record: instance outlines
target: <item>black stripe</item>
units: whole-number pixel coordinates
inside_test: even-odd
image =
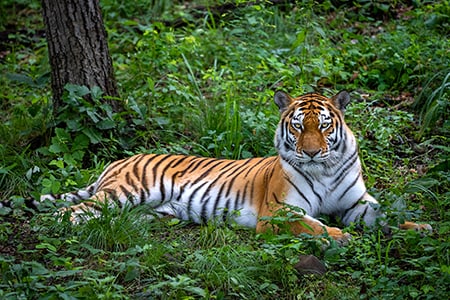
[[[101,191],[107,186],[113,183],[117,183],[116,174],[120,174],[124,168],[128,167],[129,164],[134,163],[136,164],[136,161],[144,159],[145,155],[136,155],[123,160],[114,162],[110,165],[107,168],[102,174],[100,178],[96,180],[96,184],[90,186],[87,192],[92,196],[94,192]],[[128,171],[126,175],[126,179],[130,184],[129,172]],[[113,195],[112,190],[113,189],[107,189],[107,194]],[[116,195],[115,191],[114,195]],[[117,200],[117,195],[116,198]]]
[[[317,101],[313,99],[307,99],[303,100],[302,98],[303,101],[297,104],[297,107],[302,109],[309,110],[311,109],[311,105],[314,109],[316,109],[316,105],[322,105],[322,103]]]
[[[336,140],[338,142],[333,144],[331,148],[330,146],[330,150],[332,150],[339,149],[339,153],[346,153],[347,151],[347,147],[346,142],[348,138],[347,135],[347,133],[343,125],[339,126],[338,126],[333,130],[338,130]],[[338,148],[341,147],[343,148],[341,149]]]
[[[252,171],[256,168],[262,163],[267,161],[270,158],[265,158],[267,159],[260,159],[257,163],[253,164],[250,168],[249,167],[245,175],[244,176],[245,179],[249,174]],[[253,161],[256,159],[252,158],[254,159],[250,159],[250,161],[254,162]]]
[[[140,176],[139,175],[140,166],[140,162],[148,157],[147,155],[142,154],[141,156],[140,154],[140,159],[136,161],[133,167],[133,174],[139,181]]]
[[[291,165],[304,179],[310,187],[315,196],[318,198],[320,206],[323,202],[322,196],[318,193],[316,192],[314,188],[313,181],[304,173],[296,166],[295,165]]]
[[[128,171],[125,177],[126,179],[126,183],[130,186],[131,186],[134,192],[137,192],[138,190],[138,188],[134,180],[131,179],[130,174]],[[133,196],[130,200],[133,205],[135,205],[134,201],[134,197]]]
[[[367,205],[363,213],[361,214],[360,215],[358,222],[359,220],[360,222],[363,221],[364,217],[365,219],[365,216],[367,213],[369,206]]]
[[[118,201],[119,199],[118,194],[117,196],[117,192],[116,190],[107,188],[103,192],[107,193],[106,198],[108,198],[114,201]]]
[[[226,201],[224,209],[222,211],[222,218],[225,224],[226,220],[227,222],[227,217],[230,213],[230,199],[226,199],[228,200]]]
[[[275,170],[274,168],[267,168],[265,169],[264,178],[264,186],[267,186],[269,184],[270,180],[272,177]]]
[[[178,172],[180,177],[183,177],[187,172],[191,173],[196,170],[201,166],[203,162],[207,161],[207,162],[204,166],[200,167],[203,168],[209,165],[214,162],[219,161],[221,161],[213,158],[202,158],[194,157],[195,158],[189,163],[188,167],[183,170]]]
[[[185,187],[191,183],[191,181],[187,181],[186,184],[185,184],[181,186],[180,185],[180,190],[179,194],[175,200],[176,201],[178,202],[178,200],[179,202],[184,192]]]
[[[203,171],[203,173],[201,176],[197,177],[195,181],[192,184],[194,185],[201,181],[211,173],[211,171],[215,170],[216,167],[226,162],[229,162],[223,167],[226,168],[234,163],[234,161],[229,161],[217,160],[212,160],[217,162],[208,168],[207,170]],[[206,164],[209,165],[209,164],[210,163]]]
[[[110,176],[112,177],[105,178],[99,186],[98,185],[97,191],[101,191],[102,190],[106,187],[113,183],[115,183],[117,182],[117,178],[116,180],[115,176]]]
[[[340,169],[340,174],[335,174],[337,173],[332,174],[333,177],[337,178],[337,181],[334,181],[332,186],[329,191],[332,192],[337,188],[348,175],[348,173],[354,165],[358,157],[358,155],[355,151],[352,155],[345,163],[346,166]],[[359,174],[358,172],[358,176],[359,178]]]
[[[214,180],[210,182],[208,187],[203,195],[203,197],[207,196],[215,185],[217,181],[218,181],[224,176],[231,176],[237,171],[241,169],[243,167],[240,165],[236,164],[236,161],[221,161],[223,162],[227,162],[225,166]],[[215,216],[217,212],[217,207],[219,204],[220,200],[222,197],[223,191],[225,187],[225,184],[221,184],[214,203],[214,205],[213,212]],[[193,199],[192,194],[191,196],[188,205],[189,209],[191,207],[191,203]],[[231,200],[227,200],[227,207],[225,208],[229,208],[229,201]],[[231,174],[226,175],[226,173],[231,170]],[[210,167],[207,172],[208,172],[214,167]],[[202,186],[204,185],[203,183]]]
[[[259,184],[257,187],[255,184],[256,180],[259,176],[260,173],[266,170],[266,172],[269,168],[273,169],[273,163],[276,161],[277,157],[270,157],[268,158],[262,159],[258,164],[263,162],[264,164],[260,166],[256,170],[256,172],[252,178],[251,183],[247,182],[246,185],[245,189],[247,189],[248,184],[250,184],[249,189],[250,187],[250,196],[249,200],[251,205],[253,204],[255,199],[254,200],[255,194],[254,196],[255,188],[259,187]],[[244,198],[243,201],[245,200]]]
[[[202,224],[206,224],[208,219],[207,210],[207,206],[211,198],[212,197],[207,197],[202,200],[202,208],[200,217],[201,219]]]
[[[230,161],[226,166],[216,177],[210,184],[205,192],[205,195],[209,194],[210,191],[213,186],[220,180],[224,177],[228,177],[233,175],[235,172],[239,170],[241,166],[237,165],[235,161]],[[220,200],[220,199],[222,195],[221,194],[225,186],[228,182],[223,182],[221,185],[220,189],[220,193],[219,193],[217,198],[216,201]],[[225,174],[229,171],[231,171],[231,174]]]
[[[238,190],[236,194],[235,200],[234,203],[233,211],[236,211],[238,208],[240,202],[241,196],[240,190]]]
[[[209,182],[204,182],[201,184],[196,188],[194,190],[191,194],[188,200],[187,207],[187,212],[189,219],[192,219],[192,213],[191,215],[192,207],[192,203],[195,197],[195,196],[200,189],[208,183]]]
[[[164,180],[167,170],[172,167],[174,161],[172,160],[171,162],[167,163],[164,167],[160,172],[160,181],[161,203],[163,203],[166,199],[165,186],[164,184],[165,180]],[[178,160],[175,161],[175,165],[183,161],[188,157],[184,156],[183,157],[179,157]],[[172,181],[171,188],[171,194],[173,191],[173,183]],[[170,196],[169,200],[171,198]]]
[[[249,181],[247,181],[244,187],[242,198],[241,202],[240,200],[240,205],[243,205],[246,199],[247,194],[247,190],[249,183]]]
[[[258,188],[259,186],[260,185],[255,185],[255,183],[261,172],[268,169],[270,165],[273,161],[272,161],[268,159],[263,159],[265,160],[260,161],[265,163],[257,169],[256,172],[253,177],[250,184],[250,205],[252,205],[254,203],[255,199],[255,188]]]
[[[251,160],[248,159],[243,162],[241,161],[231,161],[236,165],[236,169],[231,172],[227,177],[231,177],[235,175],[236,172],[243,172],[249,167],[248,164],[249,164]]]
[[[192,182],[189,180],[183,185],[180,186],[180,192],[178,196],[175,200],[178,201],[181,199],[182,194],[183,194],[186,187],[186,186],[191,185],[193,186],[202,180],[217,166],[223,163],[223,161],[222,160],[218,160],[212,159],[212,160],[205,165],[205,166],[208,165],[213,162],[218,162],[212,166],[200,176],[193,182]],[[208,188],[207,193],[209,190]]]
[[[256,176],[254,176],[251,183],[250,190],[250,204],[253,204],[254,200],[254,194],[255,186]]]
[[[283,145],[286,150],[295,150],[294,147],[291,147],[293,146],[285,141]]]
[[[353,188],[356,183],[359,179],[360,175],[358,173],[358,176],[356,176],[355,180],[347,187],[341,195],[341,196],[337,198],[337,201],[341,201],[347,192],[352,188]]]
[[[189,166],[186,170],[187,171],[191,173],[196,171],[197,169],[202,168],[208,165],[212,163],[217,160],[213,158],[206,158],[202,157],[200,158],[196,157],[193,161],[195,162],[193,163],[191,162]],[[205,165],[205,166],[202,166],[202,165],[205,161],[207,162]]]
[[[138,187],[135,180],[132,179],[134,178],[131,178],[130,172],[127,172],[125,175],[126,183],[130,185],[130,187],[131,185],[134,191],[138,191]]]
[[[272,193],[272,195],[276,203],[280,204],[284,204],[281,202],[280,201],[275,193]]]
[[[142,202],[146,203],[147,202],[147,198],[146,194],[145,189],[140,189],[140,194],[139,203],[138,203],[139,205],[143,203]]]
[[[270,169],[274,170],[273,169],[273,165],[276,160],[277,157],[269,157],[271,158],[264,159],[264,163],[261,167],[256,170],[255,177],[258,176],[259,173],[268,171]],[[272,158],[274,159],[269,159]]]
[[[243,172],[250,167],[246,164],[250,164],[250,160],[246,160],[246,161],[230,174],[226,177],[234,177],[229,181],[228,186],[228,188],[226,193],[226,197],[228,197],[230,193],[235,181],[239,174],[235,175],[236,172],[242,173]]]
[[[95,186],[93,185],[91,185],[85,190],[89,193],[90,197],[94,194],[95,188]]]
[[[339,116],[339,120],[340,126],[338,127],[339,129],[339,138],[341,142],[343,149],[342,148],[342,153],[346,153],[347,151],[347,146],[346,142],[349,138],[348,134],[349,135],[353,134],[352,133],[348,133],[345,127],[345,123],[342,117]]]
[[[178,165],[179,165],[185,161],[186,159],[190,159],[194,160],[198,159],[198,158],[194,156],[190,156],[185,155],[181,156],[180,157],[175,163],[172,162],[171,166],[174,168],[178,167]]]
[[[143,158],[139,155],[137,155],[128,158],[122,161],[121,160],[120,166],[118,165],[116,166],[107,173],[114,171],[113,174],[119,174],[126,168],[137,160],[141,159]]]
[[[134,196],[133,193],[128,190],[126,186],[120,185],[119,187],[122,193],[123,194],[124,194],[128,201],[130,201],[133,206],[134,206],[134,202],[133,200]],[[122,205],[121,201],[117,201],[120,199],[117,199],[116,201],[120,208]]]
[[[104,178],[109,179],[111,176],[108,174],[113,170],[119,165],[120,165],[126,161],[131,158],[131,157],[124,160],[115,161],[108,166],[107,166],[100,176],[96,181],[97,190],[100,190],[104,185]]]
[[[215,200],[213,210],[214,216],[217,216],[217,211],[218,205],[220,201],[224,186],[222,185],[221,184],[219,191]]]
[[[176,173],[175,171],[171,178],[171,186],[170,195],[168,198],[170,201],[173,197],[173,196],[176,180],[175,180],[178,175],[181,171],[177,171]],[[172,165],[172,168],[174,168],[176,167],[187,159],[195,159],[195,157],[190,156],[186,156],[184,157],[176,162],[176,163]]]
[[[343,219],[345,219],[347,214],[357,207],[360,203],[361,205],[361,201],[364,195],[358,199],[358,200],[354,202],[356,203],[353,203],[351,207],[347,208],[343,213],[342,215]]]
[[[152,168],[153,182],[153,186],[157,185],[156,184],[157,177],[158,171],[157,173],[158,168],[161,164],[167,160],[172,158],[174,156],[170,154],[166,154],[168,155],[164,155],[159,161],[154,164]]]
[[[149,157],[150,155],[147,156],[147,160],[143,166],[141,176],[137,178],[141,178],[142,184],[143,187],[149,196],[150,197],[149,183],[147,177],[148,174],[147,169],[153,161],[154,160],[161,156],[162,155],[154,155],[150,157]]]
[[[183,169],[182,169],[176,173],[181,177],[183,177],[186,173],[195,171],[201,164],[204,160],[204,159],[192,156],[188,156],[188,158],[191,158],[191,160],[188,164],[188,166]]]
[[[71,202],[75,204],[77,204],[81,202],[80,200],[85,200],[79,195],[78,191],[74,191],[76,192],[70,192],[67,194],[65,195],[71,195],[74,197],[70,199],[67,199],[65,196],[65,200],[69,200]],[[63,195],[56,195],[60,197],[56,199],[61,199],[61,196]]]
[[[283,177],[294,187],[297,192],[308,204],[312,211],[312,207],[311,203],[299,189],[290,179],[289,177],[285,176]]]

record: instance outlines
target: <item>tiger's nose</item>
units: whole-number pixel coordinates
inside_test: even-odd
[[[321,152],[321,149],[316,150],[316,149],[312,150],[302,150],[304,154],[305,154],[312,158],[314,157]]]

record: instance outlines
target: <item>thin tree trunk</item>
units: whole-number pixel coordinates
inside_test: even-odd
[[[98,0],[42,0],[43,15],[46,28],[46,36],[48,44],[49,57],[51,68],[54,112],[61,104],[61,98],[66,84],[84,85],[90,88],[96,86],[100,87],[106,96],[119,97],[107,41],[107,35],[104,27]],[[115,111],[120,111],[119,102],[107,98],[107,100]]]

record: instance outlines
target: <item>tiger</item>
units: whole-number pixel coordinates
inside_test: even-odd
[[[58,195],[42,195],[38,201],[63,199],[71,204],[67,208],[74,223],[87,212],[101,213],[100,204],[116,203],[119,207],[148,205],[152,210],[160,215],[171,215],[179,219],[192,221],[200,224],[219,218],[247,227],[255,228],[257,233],[270,231],[278,232],[279,228],[268,221],[279,211],[288,208],[297,218],[293,220],[289,219],[284,224],[294,235],[307,234],[315,236],[328,236],[342,244],[346,244],[351,238],[350,234],[337,227],[327,226],[317,218],[321,215],[336,216],[345,227],[353,223],[374,227],[385,217],[377,200],[368,193],[363,178],[356,139],[344,120],[345,109],[350,102],[350,94],[344,90],[329,98],[318,93],[308,93],[295,98],[283,91],[276,91],[273,99],[279,110],[280,120],[275,131],[274,145],[277,151],[276,156],[235,160],[171,154],[139,154],[110,163],[92,185],[77,191]],[[432,231],[431,226],[407,221],[399,225],[401,229]]]

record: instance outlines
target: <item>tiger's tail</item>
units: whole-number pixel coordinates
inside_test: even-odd
[[[3,200],[0,201],[0,209],[1,213],[0,215],[6,215],[14,209],[19,207],[25,207],[34,211],[39,210],[40,204],[40,202],[35,200],[33,197],[22,198],[18,199],[14,197],[14,198]]]
[[[28,211],[39,211],[44,207],[44,202],[49,201],[54,203],[58,200],[68,201],[70,205],[77,204],[92,197],[95,187],[93,184],[83,189],[72,192],[59,194],[49,194],[41,195],[38,201],[32,197],[20,198],[22,199],[13,198],[5,200],[0,200],[0,211],[4,210],[3,214],[7,214],[7,212],[14,209],[23,207],[28,208]]]
[[[86,200],[92,197],[94,193],[95,189],[95,185],[93,184],[83,189],[79,189],[79,190],[67,193],[59,194],[46,194],[41,196],[40,198],[40,202],[47,200],[54,202],[57,200],[63,200],[71,203],[72,204],[78,204],[84,200]]]

